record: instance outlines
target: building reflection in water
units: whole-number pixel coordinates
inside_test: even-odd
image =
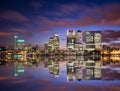
[[[59,68],[60,70],[59,65],[59,61],[58,57],[53,56],[55,57],[52,56],[50,57],[44,57],[44,67],[49,69],[49,73],[54,75],[54,77],[58,77],[59,75]]]
[[[85,62],[86,72],[86,78],[87,80],[94,79],[101,79],[102,76],[101,71],[101,63],[102,62],[98,61],[89,60]]]
[[[84,63],[85,67],[85,76],[87,80],[93,79],[97,79],[98,80],[99,79],[100,80],[102,76],[101,68],[102,70],[101,66],[102,68],[102,61],[99,60],[101,60],[100,57],[101,56],[91,56],[86,58],[88,59],[84,61],[86,62]]]
[[[115,57],[117,56],[104,56],[106,57],[101,57],[101,61],[103,62],[103,66],[110,65],[108,64],[114,63],[112,64],[119,63],[120,63],[120,57],[119,56]]]
[[[15,73],[14,71],[14,76],[18,76],[20,72],[21,73],[24,73],[25,71],[25,66],[30,66],[35,65],[37,67],[40,63],[41,58],[37,58],[35,59],[31,58],[25,59],[27,58],[23,59],[22,58],[22,62],[20,58],[16,59],[15,57],[14,62],[14,69]]]
[[[35,65],[37,67],[41,67],[39,66],[44,65],[44,68],[48,68],[46,69],[50,71],[48,72],[53,75],[55,77],[59,77],[61,67],[60,69],[60,62],[61,64],[63,60],[64,61],[66,65],[65,66],[66,71],[65,71],[67,75],[67,81],[74,81],[76,80],[81,81],[82,79],[91,80],[98,80],[102,79],[102,66],[105,66],[111,63],[117,63],[115,62],[119,63],[120,58],[108,57],[102,57],[96,56],[98,57],[92,56],[68,56],[64,58],[63,58],[56,56],[48,56],[50,57],[34,58],[28,58],[23,61],[22,59],[22,61],[19,59],[14,59],[14,65],[15,71],[14,76],[18,76],[19,73],[24,73],[25,71],[25,66],[30,66]],[[45,64],[42,64],[43,63]]]
[[[66,62],[67,76],[67,81],[74,81],[75,79],[76,78],[79,82],[82,78],[82,72],[83,60],[81,58],[77,59],[76,58],[75,60],[73,56],[68,56],[68,58]]]
[[[66,66],[67,70],[67,81],[74,81],[75,79],[76,78],[79,82],[80,80],[85,78],[86,80],[95,79],[101,79],[102,76],[101,71],[102,61],[101,63],[100,58],[96,58],[92,57],[94,58],[90,57],[86,57],[87,61],[86,59],[85,61],[83,56],[80,56],[75,59],[73,58],[75,57],[70,56],[72,57],[68,57],[67,64],[66,62],[67,66],[66,64],[67,68]]]
[[[23,62],[21,62],[15,61],[14,63],[15,71],[14,76],[18,76],[18,73],[24,72],[24,67]]]

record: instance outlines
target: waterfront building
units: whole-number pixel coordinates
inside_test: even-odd
[[[55,36],[49,38],[49,44],[50,50],[51,52],[59,50],[60,46],[60,39],[58,34],[53,35]]]
[[[83,49],[84,50],[83,42],[83,38],[81,30],[78,30],[75,35],[75,42],[74,47],[77,55],[82,54],[84,53]]]
[[[50,51],[53,51],[54,49],[54,38],[52,37],[49,38],[49,43]]]
[[[13,56],[15,60],[19,60],[18,59],[22,61],[24,61],[24,58],[25,60],[27,56],[27,52],[24,48],[24,42],[26,41],[19,39],[18,40],[18,36],[14,36],[15,41],[14,44],[15,44],[14,47],[14,56]]]
[[[59,50],[60,46],[60,41],[59,36],[60,35],[56,34],[53,36],[54,42],[54,50]]]
[[[75,35],[75,50],[83,50],[83,45],[82,34],[81,30],[78,30]]]
[[[75,32],[72,30],[68,30],[67,33],[67,50],[74,50],[75,38]]]
[[[102,46],[101,44],[101,40],[102,34],[101,36],[101,31],[87,31],[86,34],[86,47],[85,45],[86,49],[87,50],[89,51],[94,50],[101,50]]]

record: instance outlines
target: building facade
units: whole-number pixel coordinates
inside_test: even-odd
[[[55,34],[53,38],[54,40],[54,50],[59,50],[60,46],[60,42],[59,35],[57,34]]]
[[[73,30],[69,30],[68,32],[67,30],[67,50],[74,50],[75,38],[75,32]]]
[[[76,51],[81,50],[83,50],[83,38],[81,30],[78,30],[75,35],[75,43],[74,47]]]
[[[86,50],[90,51],[91,50],[100,50],[102,48],[101,41],[102,37],[101,39],[101,31],[87,31],[86,34],[86,45],[85,46]]]
[[[53,51],[54,49],[54,38],[52,37],[49,38],[49,43],[50,51]]]
[[[53,35],[55,36],[49,38],[49,43],[45,43],[44,46],[45,55],[46,54],[50,53],[48,52],[52,53],[56,53],[57,55],[59,48],[60,50],[60,39],[58,34]]]

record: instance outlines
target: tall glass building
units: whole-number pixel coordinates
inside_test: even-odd
[[[86,34],[86,50],[92,50],[99,49],[97,50],[101,49],[102,45],[101,47],[101,38],[102,40],[101,36],[102,38],[101,31],[87,31]]]
[[[49,38],[49,46],[51,51],[59,50],[60,46],[60,39],[58,34],[53,35],[55,36]]]
[[[67,49],[69,49],[74,50],[75,38],[75,34],[73,30],[68,30],[67,33]]]
[[[74,46],[76,51],[79,50],[83,50],[83,41],[82,36],[83,38],[81,30],[78,30],[75,35],[75,45]]]

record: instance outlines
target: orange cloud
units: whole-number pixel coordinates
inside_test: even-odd
[[[7,76],[0,76],[0,80],[7,80],[12,78],[13,77]]]
[[[0,32],[0,36],[13,36],[17,33],[14,32]]]

